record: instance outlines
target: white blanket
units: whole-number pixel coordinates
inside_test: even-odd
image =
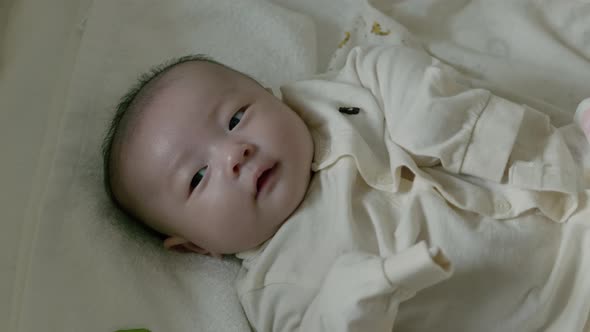
[[[231,286],[238,264],[234,261],[217,261],[203,257],[178,255],[165,252],[152,242],[135,238],[133,227],[117,227],[121,215],[112,208],[101,188],[101,163],[99,148],[103,132],[116,100],[142,71],[166,58],[191,52],[206,53],[261,80],[264,84],[275,85],[307,76],[327,68],[331,55],[349,32],[351,36],[332,60],[331,65],[336,67],[342,54],[356,43],[402,41],[422,44],[434,55],[490,83],[481,83],[508,94],[534,96],[533,102],[551,111],[564,122],[570,120],[557,110],[573,111],[582,98],[590,95],[590,7],[589,1],[531,0],[464,1],[452,0],[372,1],[382,12],[362,8],[361,3],[349,0],[278,0],[273,3],[262,0],[178,0],[165,2],[156,0],[100,0],[92,3],[80,28],[83,33],[70,84],[64,95],[66,107],[60,115],[59,139],[53,142],[56,151],[51,163],[42,163],[38,167],[49,168],[47,185],[32,218],[27,219],[17,245],[20,249],[14,260],[17,272],[10,281],[13,285],[11,318],[0,329],[6,331],[113,331],[124,328],[145,327],[155,331],[245,331],[248,326]],[[390,34],[371,33],[376,22],[381,25],[373,31]],[[403,24],[416,38],[404,33]]]

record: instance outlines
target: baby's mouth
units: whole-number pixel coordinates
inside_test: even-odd
[[[256,197],[258,197],[259,193],[264,189],[268,182],[270,178],[274,173],[275,167],[276,169],[276,164],[273,164],[271,167],[263,171],[260,175],[257,180],[256,187],[257,188]]]

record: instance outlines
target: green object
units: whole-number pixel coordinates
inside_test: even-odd
[[[118,330],[114,332],[151,332],[150,330],[142,328],[138,328],[140,329],[132,329]]]

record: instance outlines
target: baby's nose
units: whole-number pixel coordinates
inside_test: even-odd
[[[227,170],[229,174],[234,175],[239,175],[242,168],[245,163],[254,152],[254,148],[252,145],[244,143],[237,144],[232,144],[227,146],[227,156],[226,154],[227,162]]]

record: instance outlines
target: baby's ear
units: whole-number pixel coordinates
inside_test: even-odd
[[[196,253],[210,256],[216,258],[222,258],[222,255],[210,252],[203,248],[202,248],[195,244],[182,238],[174,236],[170,236],[164,240],[163,244],[166,249],[178,252],[185,253]]]

